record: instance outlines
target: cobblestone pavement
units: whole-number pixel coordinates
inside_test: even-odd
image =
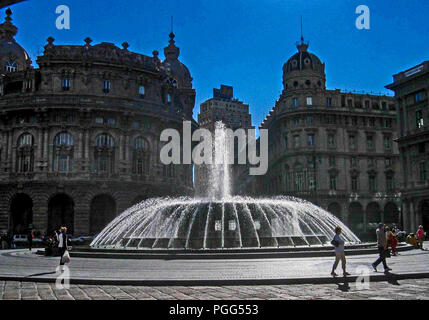
[[[316,285],[287,285],[265,286],[220,286],[186,287],[182,286],[168,287],[112,286],[78,285],[70,285],[70,289],[56,289],[55,283],[45,283],[0,281],[0,300],[7,300],[136,300],[226,300],[247,300],[272,299],[277,300],[320,299],[327,300],[336,299],[347,300],[378,299],[401,300],[418,299],[429,300],[429,279],[418,279],[414,280],[401,280],[395,283],[379,282],[370,283],[370,289],[358,289],[354,283],[350,283],[348,288],[342,284]]]

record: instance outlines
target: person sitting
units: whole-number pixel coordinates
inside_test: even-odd
[[[416,239],[414,233],[412,233],[407,236],[406,242],[409,243],[409,244],[414,246],[414,248],[418,249],[419,247]]]

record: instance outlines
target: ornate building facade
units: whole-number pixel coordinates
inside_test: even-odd
[[[415,232],[419,225],[423,225],[425,230],[429,230],[429,115],[429,61],[426,61],[421,64],[410,69],[399,73],[393,76],[393,83],[386,87],[395,91],[395,96],[398,103],[398,137],[397,141],[401,157],[402,170],[403,174],[402,199],[402,210],[404,214],[404,219],[405,229],[411,232]]]
[[[367,232],[373,233],[373,227],[380,221],[397,224],[402,222],[400,215],[400,198],[399,187],[401,182],[400,165],[397,143],[395,103],[393,97],[351,93],[344,93],[339,90],[326,90],[325,65],[318,57],[308,51],[308,44],[302,40],[297,46],[298,51],[283,66],[283,93],[260,127],[269,130],[269,168],[267,174],[249,183],[249,188],[258,194],[295,196],[306,199],[328,210],[347,224],[359,235],[364,238]]]
[[[156,50],[150,57],[129,51],[126,41],[120,48],[111,43],[91,44],[91,39],[86,37],[84,45],[55,45],[53,38],[49,37],[42,56],[37,57],[38,68],[34,68],[28,54],[14,39],[18,29],[11,23],[12,12],[8,8],[5,21],[0,27],[0,64],[2,68],[0,86],[0,231],[22,232],[29,228],[42,232],[49,232],[61,225],[66,225],[71,233],[77,235],[97,233],[120,212],[148,197],[185,194],[193,195],[192,165],[165,165],[160,162],[160,132],[166,128],[175,128],[181,132],[184,119],[195,123],[192,117],[195,98],[191,75],[186,66],[179,61],[179,48],[175,45],[174,34],[170,34],[169,44],[164,50],[165,59],[161,61]]]

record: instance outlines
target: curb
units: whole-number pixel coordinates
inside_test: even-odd
[[[346,284],[357,281],[358,276],[350,276],[348,277],[342,277],[334,278],[330,277],[296,278],[274,279],[233,279],[211,280],[150,280],[128,279],[121,279],[71,278],[69,284],[94,285],[111,285],[134,286],[209,286],[254,285],[276,285],[311,284]],[[406,279],[416,279],[429,278],[429,271],[422,273],[414,273],[396,274],[392,273],[375,275],[370,275],[370,282],[380,282],[382,281],[393,282]],[[9,276],[0,276],[1,281],[35,282],[40,283],[56,283],[56,278],[27,277]]]
[[[334,255],[333,250],[317,251],[276,252],[265,252],[223,253],[175,253],[171,252],[161,253],[145,253],[105,252],[72,251],[70,253],[70,257],[109,259],[148,259],[171,260],[202,260],[225,259],[265,259],[288,258],[322,257],[330,257]],[[345,252],[347,256],[378,254],[378,251],[375,247],[370,249],[356,249],[346,250]],[[402,252],[414,249],[414,246],[406,246],[398,247],[398,251]]]

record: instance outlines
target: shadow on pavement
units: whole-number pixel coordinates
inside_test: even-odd
[[[56,274],[58,272],[54,271],[52,272],[48,272],[42,273],[32,274],[25,277],[28,278],[36,276],[39,276],[52,274]]]
[[[344,292],[348,292],[350,290],[349,281],[347,277],[343,277],[343,283],[337,283],[338,287],[338,290],[340,290]]]

